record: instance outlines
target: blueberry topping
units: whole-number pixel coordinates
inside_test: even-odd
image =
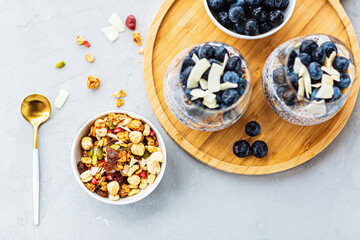
[[[231,23],[230,18],[229,20],[228,12],[224,11],[223,11],[219,13],[218,16],[217,21],[218,19],[219,23],[225,27],[229,27]]]
[[[267,7],[272,8],[279,8],[282,4],[282,0],[264,0],[264,3]]]
[[[276,27],[280,25],[284,22],[284,13],[280,10],[274,10],[276,11],[271,11],[269,15],[269,23],[274,27]]]
[[[245,78],[240,78],[238,85],[238,86],[237,90],[240,96],[242,96],[244,93],[246,89],[247,85],[247,80],[243,79]]]
[[[340,72],[344,72],[345,71],[349,68],[349,64],[350,64],[348,59],[344,57],[340,56],[339,56],[337,57],[336,57],[333,63],[333,67]]]
[[[268,148],[267,144],[263,141],[256,141],[252,144],[251,149],[252,153],[255,157],[260,158],[261,158],[265,157],[268,152]]]
[[[298,55],[296,52],[297,51],[292,50],[289,56],[288,61],[288,67],[292,67],[294,65],[295,59]]]
[[[310,72],[310,77],[314,80],[320,80],[322,78],[323,72],[321,69],[321,65],[317,62],[313,62],[309,64],[308,68],[309,74]]]
[[[200,59],[205,58],[209,59],[213,57],[214,56],[214,52],[215,52],[213,47],[209,44],[208,43],[204,44],[200,49],[199,52],[199,56],[198,56]]]
[[[228,89],[224,91],[222,95],[222,99],[223,103],[224,103],[228,106],[232,105],[234,103],[238,100],[240,96],[238,92],[239,91],[237,91],[233,89]]]
[[[223,81],[225,82],[229,82],[239,84],[240,82],[240,78],[236,72],[232,71],[227,71],[223,76]]]
[[[350,77],[347,73],[343,72],[341,72],[340,75],[340,80],[339,82],[335,81],[334,82],[337,87],[341,89],[345,89],[346,88],[350,85],[351,81]]]
[[[340,90],[339,87],[335,86],[333,86],[334,91],[334,95],[333,96],[330,100],[331,101],[329,102],[334,101],[340,98],[341,96],[342,95]]]
[[[299,49],[300,53],[306,53],[310,55],[311,56],[313,51],[318,47],[317,43],[315,41],[311,40],[306,40],[301,44]]]
[[[325,51],[320,47],[316,48],[312,53],[312,57],[313,61],[318,62],[321,66],[325,62],[326,56]]]
[[[322,99],[316,98],[316,96],[319,90],[318,88],[315,88],[312,92],[310,99],[312,101],[317,100],[315,101],[319,101]]]
[[[246,35],[255,36],[253,35],[258,35],[259,33],[259,27],[257,21],[254,19],[248,19],[244,24],[244,31]]]
[[[255,121],[251,121],[247,123],[245,127],[245,130],[248,135],[253,137],[258,135],[259,134],[261,129],[260,124]]]
[[[286,90],[283,95],[283,99],[285,100],[285,104],[289,106],[292,106],[296,104],[297,95],[296,94],[291,91],[293,90]]]
[[[301,62],[306,66],[307,66],[311,63],[312,59],[311,59],[310,55],[309,55],[306,53],[300,53],[299,56]]]
[[[226,70],[231,71],[240,72],[242,70],[241,66],[242,62],[241,58],[237,56],[233,56],[235,57],[230,57],[228,61],[226,66]]]
[[[234,6],[229,9],[228,16],[231,22],[236,23],[237,23],[244,18],[245,14],[245,13],[242,7],[240,6]]]
[[[252,15],[254,19],[261,23],[266,21],[268,15],[266,11],[263,7],[260,6],[255,8],[252,11]]]
[[[290,73],[288,76],[291,83],[294,88],[297,89],[298,87],[298,81],[299,79],[298,75],[294,73]]]
[[[189,55],[187,55],[184,59],[182,67],[182,69],[185,69],[189,66],[194,66],[195,64],[195,63]]]
[[[336,46],[333,42],[328,41],[326,42],[325,42],[320,46],[324,51],[327,57],[329,57],[332,53],[333,52],[335,51],[337,55],[338,51],[338,50]]]
[[[224,5],[224,1],[222,0],[208,0],[208,4],[210,8],[214,10],[217,10],[222,9],[220,8]]]
[[[238,140],[240,141],[235,142],[233,146],[233,153],[238,157],[243,158],[249,155],[250,151],[250,145],[247,141],[243,140]]]

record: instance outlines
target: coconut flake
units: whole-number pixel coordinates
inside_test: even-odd
[[[238,86],[238,84],[229,82],[225,82],[225,83],[220,84],[220,91],[222,91],[233,88],[237,88]]]
[[[316,96],[316,98],[325,99],[330,99],[332,98],[334,93],[334,89],[333,86],[329,85],[322,85],[319,90]]]
[[[200,89],[193,89],[190,93],[191,96],[194,96],[190,99],[193,100],[195,100],[199,98],[203,98],[208,94],[207,92]]]
[[[223,70],[224,71],[226,67],[227,63],[229,59],[229,58],[228,54],[225,54],[224,60],[222,64]]]
[[[298,91],[297,96],[298,100],[302,100],[304,96],[305,87],[304,86],[304,81],[302,77],[301,76],[298,80]]]
[[[113,42],[119,37],[119,33],[115,27],[113,26],[108,26],[110,27],[106,27],[102,29],[102,30],[104,34],[109,40]]]
[[[133,158],[131,158],[131,160],[129,164],[129,167],[132,167],[135,163],[139,162],[137,159]]]
[[[318,83],[310,85],[314,88],[320,88],[322,85],[322,83]]]
[[[127,175],[130,169],[130,168],[127,164],[122,171],[124,175]]]
[[[100,167],[91,167],[91,169],[90,170],[92,175],[94,176],[97,172],[99,168]]]
[[[203,104],[209,108],[212,109],[217,108],[219,106],[216,101],[216,99],[215,99],[211,102],[203,101]]]
[[[59,109],[61,109],[64,104],[66,101],[69,95],[69,94],[70,93],[65,90],[61,89],[56,99],[55,100],[55,107]]]
[[[332,76],[325,74],[324,73],[321,80],[321,84],[324,85],[328,85],[333,86],[334,84]]]
[[[191,89],[194,88],[198,87],[199,83],[199,81],[201,78],[201,77],[205,72],[211,65],[207,59],[206,58],[202,58],[204,59],[199,60],[199,62],[195,64],[195,65],[191,71],[187,81],[187,87]]]
[[[113,13],[109,19],[109,23],[118,31],[116,32],[124,32],[125,30],[124,25],[120,17],[115,13]]]
[[[207,90],[208,88],[208,84],[207,80],[203,79],[200,79],[199,84],[200,82],[200,86],[203,90]]]
[[[125,119],[122,124],[122,126],[123,126],[127,125],[130,121],[129,122],[128,118],[125,118]]]
[[[220,91],[220,79],[223,73],[224,69],[223,67],[218,64],[213,63],[211,67],[208,78],[208,90],[213,93],[216,92]]]
[[[304,68],[306,69],[302,69],[303,71],[302,75],[300,76],[302,76],[304,81],[304,86],[307,99],[308,98],[310,98],[311,92],[312,94],[311,83],[311,78],[309,73],[306,67]]]
[[[305,68],[307,67],[303,64],[302,63],[299,57],[296,57],[295,60],[294,65],[293,69],[294,67],[294,71],[297,75],[298,73],[299,75],[301,68],[305,67]]]
[[[198,56],[194,53],[192,56],[192,59],[195,63],[196,65],[199,61],[199,60]]]
[[[212,93],[207,91],[207,95],[204,97],[204,101],[206,102],[210,102],[209,103],[214,101],[216,99],[216,95]]]
[[[120,141],[116,135],[111,133],[107,133],[107,137],[108,135],[109,137],[117,140]]]
[[[326,110],[325,101],[326,100],[316,101],[317,100],[313,101],[308,105],[304,108],[306,109],[314,115],[317,116],[322,116],[326,114]]]
[[[330,68],[323,66],[322,65],[321,70],[325,72],[333,77],[333,80],[338,81],[340,81],[340,73],[335,69],[331,66]]]
[[[120,126],[118,126],[124,130],[131,132],[131,131],[128,127]]]

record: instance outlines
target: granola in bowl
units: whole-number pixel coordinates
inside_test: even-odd
[[[106,113],[94,118],[80,130],[73,144],[73,160],[77,170],[76,176],[83,186],[85,186],[87,191],[97,195],[107,202],[120,202],[129,198],[135,195],[141,195],[139,200],[148,195],[151,191],[155,189],[163,174],[165,166],[166,152],[162,140],[154,126],[146,120],[135,114],[120,111]],[[78,154],[74,154],[74,148],[78,148]]]

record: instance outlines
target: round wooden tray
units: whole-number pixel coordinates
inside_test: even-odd
[[[302,36],[315,33],[323,33],[331,35],[341,40],[352,50],[357,64],[359,63],[359,48],[354,30],[346,13],[338,0],[298,0],[292,17],[285,27],[274,35],[260,40],[241,40],[225,34],[214,25],[207,15],[202,0],[166,0],[157,14],[147,37],[144,60],[144,73],[148,96],[153,109],[159,121],[170,136],[184,149],[190,154],[205,164],[220,170],[237,174],[258,175],[274,173],[286,170],[302,164],[320,152],[334,140],[346,123],[353,109],[357,98],[359,87],[359,78],[356,79],[348,100],[340,112],[331,120],[323,124],[311,127],[302,127],[291,124],[283,120],[274,113],[266,101],[262,91],[261,80],[262,68],[269,54],[280,44],[297,36]],[[174,117],[166,105],[163,93],[163,80],[167,67],[174,57],[183,49],[194,44],[209,41],[220,41],[233,46],[241,52],[249,65],[253,83],[253,93],[248,110],[236,124],[224,130],[212,133],[196,131],[185,126]],[[232,151],[232,144],[239,139],[245,139],[251,143],[256,140],[264,140],[269,145],[269,153],[264,159],[257,159],[251,156],[243,159],[235,157]],[[244,130],[245,123],[252,120],[258,121],[262,127],[261,134],[253,138],[248,137]],[[182,159],[173,159],[180,162]]]

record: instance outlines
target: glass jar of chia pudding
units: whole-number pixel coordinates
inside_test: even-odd
[[[165,75],[163,88],[166,102],[173,115],[180,121],[187,126],[193,129],[203,131],[218,131],[228,127],[236,122],[245,112],[249,103],[251,95],[251,79],[247,64],[241,54],[234,48],[226,44],[218,42],[208,42],[194,45],[183,50],[173,59],[169,66]]]
[[[322,123],[330,119],[336,115],[347,100],[356,76],[354,58],[348,47],[339,40],[331,36],[320,34],[316,34],[297,38],[284,43],[278,47],[271,53],[266,62],[263,70],[262,79],[262,85],[264,94],[269,104],[276,113],[282,118],[289,122],[297,125],[308,126]]]

